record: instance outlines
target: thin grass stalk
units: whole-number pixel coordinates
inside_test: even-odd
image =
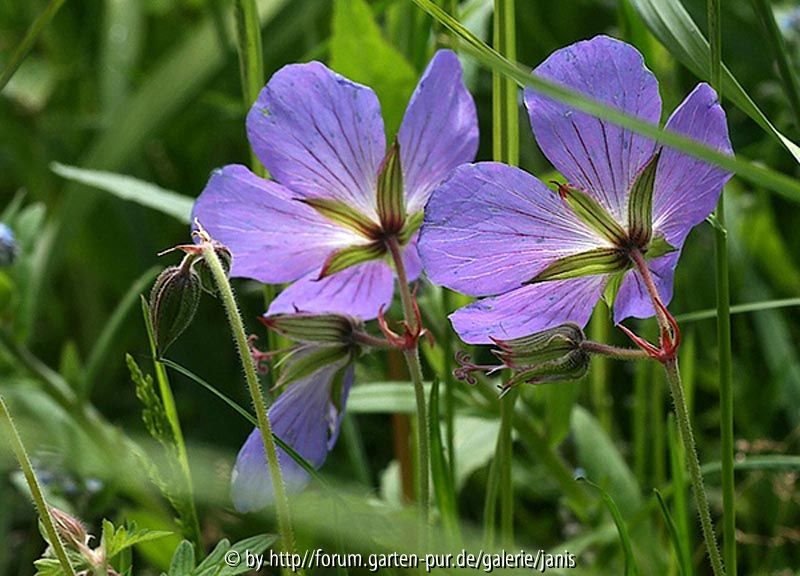
[[[210,241],[204,241],[202,245],[203,257],[208,265],[218,289],[222,303],[226,313],[245,375],[250,395],[253,402],[266,455],[273,487],[280,534],[284,551],[291,555],[295,553],[295,543],[290,514],[288,498],[272,433],[272,429],[267,412],[265,400],[261,389],[253,359],[250,353],[246,334],[233,291],[224,268]]]
[[[719,353],[718,378],[719,384],[721,450],[723,506],[723,552],[729,576],[735,576],[737,572],[736,561],[736,541],[734,455],[732,357],[728,247],[723,194],[720,198],[715,215],[719,226],[715,227],[715,268],[717,316],[717,337]],[[710,63],[710,78],[712,87],[716,90],[721,102],[722,96],[721,14],[721,0],[708,0],[707,5],[711,62]]]
[[[519,163],[519,126],[517,101],[518,89],[515,81],[493,70],[493,160],[515,166]],[[513,508],[514,498],[512,478],[512,425],[514,414],[514,407],[518,394],[512,391],[501,398],[501,422],[495,457],[495,472],[498,476],[497,491],[500,496],[500,534],[503,544],[510,546],[513,542]],[[515,0],[494,0],[493,46],[497,52],[512,61],[516,60]],[[486,498],[493,500],[495,496],[489,491]],[[493,522],[493,517],[486,517],[487,522]],[[487,511],[491,508],[487,503]]]
[[[2,396],[0,396],[0,417],[6,430],[11,447],[22,470],[37,509],[41,521],[49,540],[50,545],[60,564],[62,569],[67,576],[75,576],[75,572],[69,560],[65,547],[58,534],[43,493],[29,457],[6,404]]]
[[[264,82],[263,53],[260,23],[256,0],[235,0],[235,13],[237,33],[237,47],[245,110],[249,109],[257,99]],[[267,174],[265,169],[251,148],[250,166],[254,173],[263,177]]]
[[[592,357],[590,374],[592,401],[598,420],[603,430],[610,434],[612,426],[611,400],[608,393],[609,360],[605,355],[597,354]],[[590,338],[596,342],[608,342],[610,335],[610,325],[609,312],[606,306],[602,303],[595,308],[590,327]]]

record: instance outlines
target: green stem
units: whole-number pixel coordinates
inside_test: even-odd
[[[64,572],[69,576],[75,576],[75,572],[68,558],[64,545],[57,532],[49,509],[29,458],[4,399],[0,395],[0,416],[6,429],[12,449],[22,470],[29,488],[51,546]]]
[[[238,309],[233,291],[224,268],[216,253],[211,241],[202,241],[203,256],[211,271],[218,289],[234,338],[256,414],[271,476],[281,537],[284,551],[294,555],[295,548],[294,537],[291,522],[288,499],[282,475],[276,447],[272,435],[272,430],[267,412],[266,405],[259,383],[255,366],[249,350],[245,329]]]
[[[609,363],[605,354],[597,354],[592,358],[590,374],[591,384],[592,400],[601,428],[610,434],[612,425],[611,399],[608,394]],[[610,330],[609,312],[606,306],[601,303],[596,307],[590,323],[590,337],[597,342],[605,342],[609,340]]]
[[[716,211],[716,218],[719,225],[715,230],[716,290],[717,316],[717,335],[719,354],[718,377],[719,382],[721,447],[723,506],[723,542],[725,559],[728,573],[733,576],[737,574],[736,557],[735,482],[733,465],[734,455],[734,445],[732,371],[732,355],[728,250],[725,226],[724,196],[721,196]],[[717,91],[718,99],[722,101],[721,8],[721,0],[707,0],[710,53],[710,84]]]
[[[704,538],[715,576],[722,576],[726,573],[717,544],[714,528],[699,462],[694,437],[684,396],[679,371],[677,357],[664,363],[665,372],[672,396],[676,412],[679,430],[686,454],[686,460],[689,471],[697,506]]]
[[[418,464],[419,503],[421,513],[425,519],[429,518],[430,499],[429,494],[429,468],[430,464],[429,443],[429,429],[427,419],[427,412],[422,370],[419,355],[419,348],[418,344],[412,348],[404,351],[404,355],[414,387],[417,411],[418,425],[418,454],[417,458]],[[396,270],[405,321],[412,332],[417,332],[419,328],[414,298],[409,287],[401,250],[398,240],[392,237],[386,242]]]
[[[500,509],[500,540],[505,548],[513,548],[514,540],[514,497],[512,477],[512,467],[513,447],[512,434],[515,404],[520,390],[511,389],[500,401],[501,407],[500,439],[496,457],[499,463]]]
[[[263,55],[261,28],[257,5],[255,0],[235,0],[235,12],[237,31],[237,45],[245,109],[249,109],[257,99],[264,82]],[[262,177],[266,175],[266,171],[251,149],[251,167],[256,174]]]
[[[455,352],[454,330],[448,325],[445,330],[444,343],[443,341],[445,397],[444,407],[446,436],[446,445],[451,478],[455,478],[456,472],[455,433],[455,392],[456,382],[452,372],[454,365],[453,361]],[[442,287],[443,295],[443,306],[445,314],[449,314],[453,310],[452,291]]]
[[[179,464],[185,485],[185,494],[188,514],[188,518],[181,518],[186,532],[186,537],[194,543],[195,553],[200,560],[204,555],[200,527],[194,499],[194,490],[187,450],[174,398],[165,366],[159,359],[152,325],[146,304],[143,299],[142,304],[144,317],[148,334],[152,359],[160,394],[166,417],[170,424],[177,452]]]

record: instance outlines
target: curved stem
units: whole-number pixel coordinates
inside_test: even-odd
[[[413,348],[404,350],[404,355],[414,387],[419,427],[418,435],[419,497],[420,510],[424,518],[428,518],[430,505],[429,498],[429,463],[430,459],[426,402],[421,365],[419,355],[419,347],[417,343]],[[398,279],[400,294],[406,323],[413,333],[418,333],[420,329],[413,297],[410,290],[400,247],[396,237],[388,238],[386,243],[393,261]]]
[[[719,550],[699,462],[696,446],[679,371],[677,356],[673,353],[662,361],[670,389],[678,421],[681,439],[684,447],[704,539],[715,576],[725,576],[725,569]],[[661,300],[649,269],[641,253],[637,250],[633,250],[630,255],[644,282],[653,303],[662,335],[662,346],[665,338],[671,334],[673,327]]]
[[[634,348],[623,348],[588,340],[581,343],[580,347],[587,352],[619,360],[635,360],[648,359],[649,357],[643,350]]]
[[[3,398],[0,395],[0,416],[6,428],[11,446],[21,468],[29,488],[51,546],[63,570],[67,576],[75,576],[75,572],[68,558],[64,545],[57,532],[49,509],[29,458]]]
[[[248,387],[254,406],[270,472],[275,498],[279,527],[284,551],[290,554],[294,554],[295,546],[287,496],[264,398],[259,383],[255,366],[248,347],[247,337],[241,317],[239,313],[234,294],[223,266],[219,259],[211,242],[206,240],[202,244],[203,256],[211,271],[219,292],[236,344],[237,349],[245,374]]]

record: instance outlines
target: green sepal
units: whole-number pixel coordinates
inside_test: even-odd
[[[350,229],[367,238],[375,238],[380,230],[378,224],[368,217],[343,202],[337,200],[326,198],[302,198],[297,200],[310,206],[322,215],[333,222]]]
[[[604,238],[616,246],[624,246],[627,239],[627,235],[624,229],[598,201],[582,190],[565,184],[560,184],[558,192],[579,219]]]
[[[398,236],[400,243],[403,245],[407,244],[411,238],[419,229],[423,223],[424,215],[423,210],[409,215],[408,215],[403,226]]]
[[[566,323],[561,325],[523,337],[509,340],[494,339],[499,349],[492,352],[507,365],[511,367],[523,368],[552,361],[570,353],[579,348],[581,343],[586,339],[582,330],[578,325],[571,323]]]
[[[616,272],[618,273],[611,274],[607,283],[604,289],[603,295],[602,297],[607,306],[610,308],[612,307],[625,276],[625,272]]]
[[[522,383],[539,384],[550,382],[578,380],[588,372],[590,356],[583,349],[576,349],[555,359],[535,365],[519,371],[503,386],[506,391],[512,387]]]
[[[374,242],[370,244],[351,246],[343,248],[332,253],[326,260],[320,272],[318,279],[322,279],[326,277],[356,265],[379,258],[385,253],[385,248],[382,243]]]
[[[608,274],[621,271],[629,267],[629,260],[620,249],[613,248],[598,248],[561,258],[553,262],[531,279],[524,283],[529,284],[547,281],[569,279],[599,274]]]
[[[149,304],[149,314],[158,355],[163,355],[171,344],[182,334],[192,321],[198,306],[201,295],[201,279],[191,266],[186,262],[180,266],[169,267],[162,272],[156,280],[152,289]]]
[[[650,242],[643,251],[646,259],[654,259],[659,257],[676,251],[678,249],[668,243],[666,239],[660,235],[656,235]]]
[[[344,361],[351,357],[353,353],[353,346],[326,346],[324,347],[304,348],[287,357],[281,371],[280,376],[275,386],[281,387],[311,375],[328,365]]]
[[[657,151],[639,172],[636,176],[630,190],[628,206],[628,225],[630,239],[635,246],[646,246],[652,238],[652,211],[653,191],[658,163],[661,151]]]
[[[313,343],[320,345],[342,345],[352,343],[354,331],[362,326],[361,321],[349,316],[337,314],[315,314],[298,313],[294,314],[275,314],[262,317],[261,321],[272,331],[298,342]]]
[[[396,138],[384,159],[380,169],[377,185],[377,207],[382,229],[385,234],[395,234],[402,230],[406,217],[403,177],[398,142]]]

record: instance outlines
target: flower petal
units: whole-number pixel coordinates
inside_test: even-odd
[[[618,324],[628,317],[647,318],[654,315],[655,311],[646,288],[638,271],[634,269],[627,272],[617,293],[613,306],[615,324]],[[658,292],[664,304],[668,305],[672,298],[673,290],[674,273],[681,251],[676,251],[647,262]]]
[[[273,283],[292,281],[319,267],[329,253],[341,247],[365,242],[360,236],[327,220],[312,208],[294,199],[292,192],[277,183],[260,178],[241,165],[229,165],[213,173],[206,187],[194,205],[193,214],[213,238],[226,245],[233,254],[232,275],[256,279],[262,282]]]
[[[525,102],[538,145],[550,162],[574,185],[582,187],[604,205],[621,224],[627,224],[627,191],[636,174],[652,155],[656,144],[649,139],[560,103],[529,88],[525,90]],[[661,104],[657,80],[645,66],[641,54],[632,46],[606,36],[598,36],[590,40],[578,42],[555,52],[533,71],[535,75],[558,83],[647,121],[657,124],[660,120]]]
[[[558,258],[609,244],[574,216],[565,206],[559,195],[548,188],[537,179],[521,170],[498,163],[486,162],[461,166],[435,191],[428,202],[418,248],[425,269],[433,282],[475,296],[498,294],[518,288]]]
[[[411,213],[422,210],[433,188],[443,180],[451,170],[459,165],[473,160],[478,149],[478,123],[473,99],[463,83],[461,65],[456,55],[451,50],[438,50],[420,80],[406,111],[398,135],[407,209]]]
[[[306,379],[292,383],[268,410],[273,432],[317,469],[322,465],[337,439],[350,387],[353,380],[353,367],[349,366],[345,370],[339,409],[331,398],[334,377],[342,367],[339,363],[325,366]],[[235,507],[241,512],[249,512],[263,508],[272,502],[274,494],[260,430],[254,429],[240,451],[233,471],[231,492]],[[297,491],[303,488],[309,479],[308,474],[283,449],[277,448],[283,478],[289,491]]]
[[[607,275],[599,275],[528,285],[499,296],[483,299],[458,310],[450,316],[454,328],[464,342],[471,344],[491,344],[491,337],[507,340],[524,336],[567,322],[573,322],[583,327],[587,323],[594,307],[601,296],[607,281]]]
[[[270,305],[268,314],[303,312],[322,313],[339,313],[348,314],[366,320],[375,318],[381,305],[387,305],[391,302],[394,290],[393,272],[383,260],[377,260],[352,267],[320,280],[318,269],[300,279],[284,289]]]
[[[658,166],[654,188],[653,205],[654,228],[662,233],[671,245],[680,248],[691,229],[709,216],[717,204],[723,187],[733,174],[718,167],[671,148],[664,148]],[[726,154],[733,154],[728,134],[725,113],[719,103],[715,91],[707,84],[701,82],[674,112],[667,123],[666,129],[686,136]]]
[[[247,133],[255,153],[276,180],[303,198],[334,198],[357,208],[366,215],[377,220],[375,189],[379,167],[385,152],[385,138],[379,102],[372,90],[340,76],[318,62],[286,66],[274,74],[247,115]]]

